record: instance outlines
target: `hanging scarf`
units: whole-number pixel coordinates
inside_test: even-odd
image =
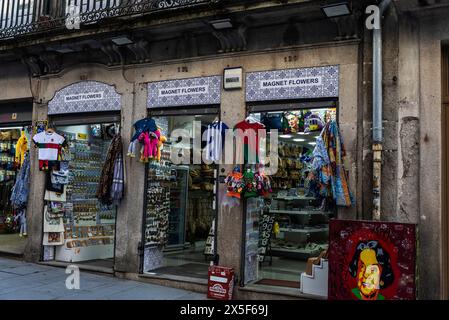
[[[30,169],[30,163],[29,154],[28,151],[25,155],[22,166],[18,174],[16,181],[12,190],[11,198],[10,198],[12,206],[16,209],[22,209],[26,207],[28,199],[29,191]]]
[[[109,147],[107,155],[102,171],[97,189],[96,196],[102,204],[111,205],[113,202],[111,195],[114,176],[114,169],[116,162],[116,160],[123,151],[123,146],[120,134],[116,134],[113,138]]]
[[[323,197],[332,197],[338,206],[350,207],[353,202],[352,196],[349,189],[349,178],[347,170],[345,168],[345,163],[346,152],[340,132],[336,122],[332,121],[326,124],[316,142],[315,148],[313,152],[313,163],[314,169],[318,171],[320,184],[320,192]]]
[[[118,154],[114,162],[114,171],[111,189],[111,196],[112,202],[116,205],[118,205],[123,197],[124,193],[124,174],[123,157],[122,152],[118,152]]]

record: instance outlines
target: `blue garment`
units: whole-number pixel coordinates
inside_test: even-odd
[[[135,131],[136,131],[132,138],[131,137],[131,142],[137,140],[140,135],[144,132],[153,132],[157,130],[158,129],[154,119],[150,118],[143,118],[145,119],[138,120],[134,125]]]
[[[26,153],[24,159],[22,166],[19,172],[14,186],[12,190],[11,198],[10,198],[12,206],[17,209],[21,209],[26,207],[28,199],[29,190],[30,172],[30,166],[29,153]]]

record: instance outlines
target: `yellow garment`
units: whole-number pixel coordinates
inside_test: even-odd
[[[274,224],[273,231],[276,236],[280,233],[280,228],[278,222],[275,222]]]
[[[167,138],[163,135],[162,130],[158,125],[157,129],[158,128],[160,132],[160,137],[157,146],[157,160],[160,161],[161,159],[161,150],[163,149],[163,145],[167,140]]]
[[[28,150],[28,141],[25,135],[25,131],[24,133],[23,131],[16,145],[15,158],[15,162],[21,165],[22,165],[24,160],[25,154]]]
[[[158,142],[157,149],[157,158],[159,162],[161,158],[161,151],[163,147],[163,145],[167,140],[167,138],[166,137],[161,135],[161,136]]]

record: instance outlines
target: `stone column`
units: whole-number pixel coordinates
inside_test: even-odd
[[[125,177],[125,195],[123,200],[118,209],[116,231],[115,264],[114,268],[116,272],[131,273],[139,273],[140,265],[141,261],[138,249],[139,244],[142,238],[142,225],[144,200],[145,170],[145,165],[140,162],[138,156],[131,158],[126,156],[131,138],[134,132],[133,125],[137,120],[144,118],[147,114],[146,102],[147,98],[147,91],[146,86],[143,82],[142,84],[136,84],[134,90],[132,84],[123,92],[122,100],[121,131],[123,142]]]
[[[222,203],[226,193],[226,189],[223,183],[219,185],[218,200],[217,245],[217,251],[219,255],[219,264],[223,266],[234,268],[236,276],[240,278],[241,268],[241,261],[242,247],[244,244],[244,240],[242,237],[242,227],[244,215],[243,208],[243,202],[241,201],[239,206],[234,207],[230,209],[223,207]],[[221,120],[231,128],[246,117],[246,111],[244,93],[244,89],[236,91],[223,91],[221,101]],[[219,171],[219,175],[226,175],[233,170],[234,165],[220,165]]]
[[[31,262],[37,262],[41,260],[42,251],[43,223],[43,215],[45,184],[45,174],[39,171],[38,151],[31,142],[30,155],[30,191],[28,201],[28,205],[26,213],[28,239],[25,247],[24,256],[24,260]],[[47,120],[47,105],[43,104],[33,103],[33,127],[36,121]]]

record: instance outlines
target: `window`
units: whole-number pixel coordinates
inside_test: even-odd
[[[34,1],[30,0],[0,0],[0,29],[4,29],[29,23],[31,23],[33,19],[34,5]]]
[[[246,199],[246,225],[245,266],[244,283],[273,286],[299,288],[300,274],[306,271],[309,258],[318,256],[328,248],[328,220],[336,215],[335,204],[320,186],[318,172],[313,169],[313,151],[318,137],[326,123],[336,119],[336,106],[304,109],[290,105],[283,108],[279,105],[275,111],[265,107],[259,112],[256,106],[250,115],[266,126],[267,133],[271,130],[278,130],[278,148],[279,160],[277,172],[270,176],[272,191],[271,197]],[[256,170],[256,166],[246,165],[246,170]],[[270,134],[267,134],[267,143],[270,144]]]

